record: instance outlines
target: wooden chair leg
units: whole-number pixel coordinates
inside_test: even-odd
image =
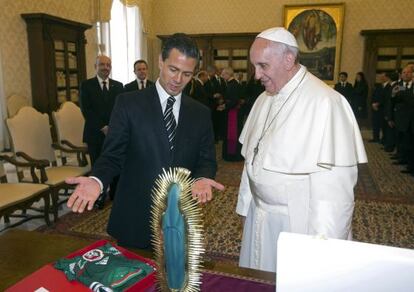
[[[52,205],[53,214],[54,218],[54,222],[56,222],[58,218],[58,191],[54,189],[54,190],[51,191]]]
[[[50,197],[49,192],[43,196],[44,204],[44,211],[45,221],[48,226],[52,225],[51,224],[49,216],[50,204]]]

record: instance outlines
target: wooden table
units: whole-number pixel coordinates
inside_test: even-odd
[[[47,234],[34,231],[29,231],[13,229],[0,236],[0,291],[4,290],[45,265],[93,243],[94,241],[71,236],[55,234]],[[259,271],[237,267],[221,262],[204,262],[205,269],[220,272],[270,281],[275,281],[275,274],[267,272]],[[132,251],[142,256],[149,258],[152,255],[147,251],[132,249]]]

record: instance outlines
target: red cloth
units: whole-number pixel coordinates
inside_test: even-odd
[[[227,153],[231,155],[235,155],[237,152],[238,127],[238,109],[236,108],[235,108],[228,110],[227,134],[227,138],[226,136],[227,142]]]

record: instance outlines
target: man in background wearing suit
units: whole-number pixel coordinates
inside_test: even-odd
[[[85,119],[85,123],[83,137],[84,142],[87,144],[92,166],[93,166],[100,155],[103,144],[108,131],[109,120],[114,106],[116,97],[123,92],[123,84],[108,77],[111,71],[111,58],[101,55],[96,58],[95,68],[97,73],[95,77],[82,82],[80,89],[80,104],[83,115]],[[106,192],[103,192],[96,204],[98,208],[102,209],[106,198]],[[111,185],[109,197],[113,198],[116,186],[116,181]]]
[[[107,232],[116,239],[121,246],[140,248],[149,248],[151,236],[150,225],[151,191],[155,180],[165,167],[183,167],[189,169],[195,181],[192,187],[192,196],[202,203],[212,199],[212,187],[221,190],[225,187],[214,181],[217,166],[215,155],[214,139],[209,109],[181,92],[191,79],[199,59],[199,51],[195,42],[185,34],[175,34],[164,41],[159,59],[160,74],[156,84],[143,90],[124,93],[118,97],[112,115],[107,138],[104,143],[103,152],[93,168],[91,177],[67,178],[66,183],[78,185],[68,201],[68,206],[75,212],[83,212],[86,208],[90,210],[101,192],[115,176],[121,174],[108,225]]]
[[[125,92],[130,91],[138,90],[142,90],[154,84],[153,82],[147,79],[148,69],[148,65],[146,61],[141,59],[137,60],[134,64],[134,72],[136,76],[136,80],[133,81],[125,85]]]
[[[226,83],[224,79],[218,74],[218,69],[214,66],[207,66],[207,71],[209,78],[205,85],[205,89],[209,97],[210,102],[212,111],[212,117],[214,130],[215,140],[217,142],[223,138],[224,134],[224,124],[225,116],[223,111],[219,110],[224,102],[224,94],[226,90]]]
[[[196,100],[200,102],[208,107],[210,106],[209,102],[209,98],[204,88],[204,83],[208,80],[208,76],[206,71],[201,71],[197,73],[196,77],[193,77],[191,81],[187,84],[183,91],[186,95],[193,97]]]
[[[335,84],[334,89],[338,92],[344,96],[351,106],[354,112],[355,112],[354,107],[355,107],[353,99],[354,99],[354,90],[352,84],[347,81],[348,76],[348,72],[340,72],[339,75],[339,82]]]

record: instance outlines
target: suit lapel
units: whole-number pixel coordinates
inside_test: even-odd
[[[179,146],[177,145],[183,145],[185,137],[185,132],[190,131],[189,124],[190,126],[189,120],[191,120],[190,116],[191,112],[190,108],[189,99],[186,95],[182,94],[180,111],[179,112],[179,117],[176,135],[175,142],[176,147],[175,148],[177,152]]]
[[[167,160],[167,158],[164,153],[170,153],[169,143],[167,133],[164,122],[163,114],[159,96],[157,92],[156,87],[152,87],[148,97],[151,105],[151,112],[154,114],[150,114],[150,118],[154,127],[154,133],[159,133],[159,141],[160,145],[159,146],[163,155]],[[168,157],[168,161],[172,158]]]
[[[113,92],[115,89],[115,85],[114,87],[115,83],[114,85],[114,80],[108,78],[109,85],[108,89],[109,87],[109,92],[108,92],[111,97]]]
[[[97,94],[98,92],[97,97],[99,101],[100,102],[105,103],[103,93],[101,86],[97,77],[95,77],[95,81],[97,81],[93,84],[95,84],[95,91]],[[110,91],[110,82],[109,84],[109,89]],[[109,93],[109,91],[107,92]]]

